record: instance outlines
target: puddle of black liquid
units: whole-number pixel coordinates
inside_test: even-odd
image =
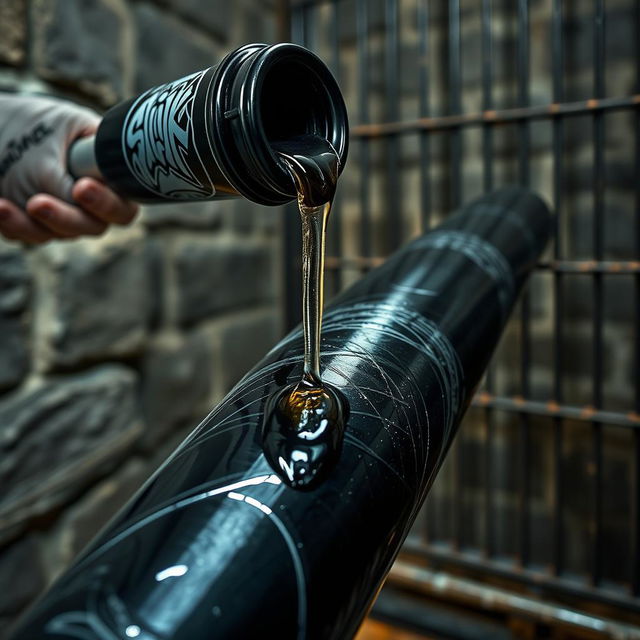
[[[320,341],[323,301],[324,250],[326,226],[337,184],[339,164],[338,155],[328,141],[318,136],[305,135],[273,145],[295,181],[302,224],[303,242],[303,305],[304,367],[301,381],[286,387],[270,399],[266,408],[263,430],[263,448],[266,458],[274,470],[286,484],[293,488],[310,490],[319,485],[328,475],[340,457],[348,413],[347,400],[338,390],[322,381],[320,370]]]
[[[287,485],[295,489],[309,490],[315,488],[325,480],[338,461],[341,453],[345,427],[348,416],[348,405],[345,398],[337,389],[325,383],[319,385],[309,384],[304,378],[299,382],[288,386],[270,398],[266,409],[263,436],[263,446],[266,457],[274,470]]]

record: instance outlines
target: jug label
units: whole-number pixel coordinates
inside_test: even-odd
[[[205,199],[215,195],[215,190],[206,178],[207,172],[196,147],[193,114],[194,98],[207,71],[200,71],[175,81],[151,89],[139,97],[127,113],[122,135],[122,148],[128,168],[138,181],[150,191],[164,198],[179,200]]]

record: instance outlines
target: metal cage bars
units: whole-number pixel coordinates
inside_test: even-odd
[[[481,112],[465,113],[462,106],[461,17],[459,0],[448,1],[447,67],[447,113],[433,116],[430,111],[431,69],[428,55],[431,2],[416,0],[415,21],[418,33],[420,118],[400,119],[399,100],[399,59],[400,33],[398,0],[384,0],[385,57],[384,122],[371,122],[369,68],[371,61],[369,47],[371,2],[355,0],[357,103],[350,108],[357,121],[351,132],[359,163],[359,256],[342,256],[337,225],[333,225],[332,247],[337,247],[336,255],[326,257],[326,266],[338,287],[343,269],[367,270],[385,260],[373,252],[370,185],[372,142],[379,141],[385,145],[387,208],[398,215],[400,186],[398,144],[399,136],[419,136],[421,224],[424,230],[431,224],[432,197],[430,188],[431,134],[443,131],[448,137],[449,199],[453,209],[460,204],[462,195],[462,131],[473,126],[482,130],[482,184],[485,192],[494,188],[494,133],[497,126],[512,125],[518,128],[517,172],[519,184],[528,185],[531,177],[530,123],[543,120],[551,123],[552,189],[556,221],[556,238],[551,257],[539,263],[538,271],[551,273],[553,306],[553,370],[552,393],[546,402],[530,398],[530,300],[525,292],[519,320],[522,339],[519,371],[521,394],[511,397],[495,395],[491,367],[484,388],[472,402],[484,412],[485,448],[485,544],[481,556],[465,553],[461,547],[462,508],[458,500],[454,500],[452,545],[445,549],[412,537],[405,550],[443,566],[456,566],[485,575],[492,575],[556,594],[640,612],[640,464],[640,218],[640,182],[635,185],[634,242],[637,250],[633,260],[606,260],[603,242],[605,207],[604,156],[605,114],[621,111],[634,113],[635,176],[640,173],[640,38],[635,40],[635,89],[633,95],[610,97],[605,94],[605,0],[593,2],[593,61],[592,98],[566,102],[564,67],[565,58],[564,1],[553,0],[550,19],[552,66],[552,103],[545,105],[530,104],[530,45],[529,2],[518,0],[515,12],[517,39],[517,106],[500,109],[495,107],[493,78],[495,62],[492,0],[481,0]],[[631,570],[627,592],[609,589],[602,579],[603,527],[603,429],[607,424],[633,429],[633,466],[629,558]],[[589,525],[591,557],[588,583],[582,584],[564,578],[565,552],[563,473],[564,426],[567,419],[590,425],[594,504]],[[607,411],[603,406],[603,278],[616,274],[635,277],[634,404],[626,411]],[[562,220],[565,213],[564,187],[566,176],[563,156],[566,120],[587,115],[592,121],[591,147],[593,152],[591,197],[593,202],[592,259],[566,259],[562,247]],[[517,565],[507,566],[495,557],[493,524],[492,469],[493,414],[496,410],[519,415],[518,444],[519,477]],[[591,277],[594,306],[592,352],[592,402],[584,407],[566,403],[563,386],[564,292],[567,275]],[[552,563],[546,573],[530,568],[530,416],[548,417],[553,423],[553,506]],[[314,13],[319,5],[329,5],[333,68],[340,81],[340,30],[344,0],[294,0],[289,3],[292,39],[313,49],[312,28]],[[403,243],[403,229],[386,219],[387,253]],[[295,249],[287,254],[286,273],[296,279]],[[296,320],[295,297],[287,298],[287,318]],[[464,462],[461,450],[453,453],[458,457],[454,485]],[[634,0],[635,21],[640,26],[640,0]]]

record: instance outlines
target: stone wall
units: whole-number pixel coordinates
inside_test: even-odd
[[[0,605],[0,639],[12,621],[70,561],[207,411],[266,351],[281,333],[279,293],[279,211],[240,201],[183,205],[167,204],[146,208],[132,227],[111,229],[103,238],[53,243],[32,250],[0,240]],[[122,0],[4,0],[0,5],[0,89],[35,90],[66,97],[100,110],[149,87],[215,64],[226,51],[250,41],[275,41],[274,9],[266,1],[168,0],[129,2]]]

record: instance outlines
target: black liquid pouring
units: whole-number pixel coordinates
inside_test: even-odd
[[[323,381],[320,368],[320,346],[323,304],[324,262],[326,228],[338,180],[340,162],[338,154],[329,142],[317,136],[306,135],[276,144],[275,147],[291,172],[297,187],[302,226],[303,312],[304,364],[301,379],[270,398],[265,415],[263,442],[265,456],[278,475],[292,488],[309,490],[318,486],[328,475],[340,457],[348,411],[348,403],[342,394],[333,386]]]

